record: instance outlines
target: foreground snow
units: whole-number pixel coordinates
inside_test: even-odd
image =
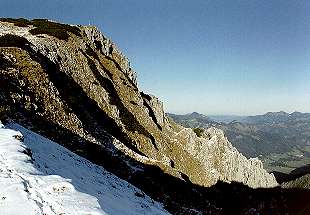
[[[0,122],[0,215],[28,215],[37,214],[54,215],[83,214],[87,215],[108,214],[168,214],[159,203],[153,201],[140,190],[111,174],[101,167],[95,165],[55,143],[16,124],[7,125],[12,129],[4,128]],[[17,140],[24,136],[24,142]]]

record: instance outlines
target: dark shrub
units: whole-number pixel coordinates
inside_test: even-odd
[[[37,28],[35,28],[30,30],[29,32],[34,35],[42,34],[46,34],[52,36],[53,36],[61,40],[67,40],[69,37],[68,31],[69,32],[77,36],[81,36],[80,30],[78,27],[65,24],[55,23],[57,22],[52,22],[46,19],[37,19],[29,20],[21,18],[16,19],[10,18],[0,18],[0,21],[12,23],[16,26],[22,27],[26,27],[30,25],[32,25]]]
[[[22,37],[16,35],[6,34],[7,35],[0,36],[0,47],[17,47],[21,48],[25,47],[25,45],[29,43],[28,40]]]
[[[31,25],[31,22],[29,20],[22,18],[15,19],[11,18],[0,18],[0,21],[5,22],[14,23],[15,26],[24,27],[28,27],[26,26]]]
[[[49,21],[45,19],[35,19],[31,21],[31,24],[37,28],[35,28],[30,30],[29,32],[34,35],[41,34],[45,34],[56,37],[57,38],[62,40],[66,40],[70,37],[69,36],[68,32],[75,34],[77,36],[81,36],[81,34],[79,28],[75,26],[71,26],[66,24],[62,24]]]
[[[204,131],[204,129],[200,128],[193,128],[193,130],[199,138],[200,137],[201,137]]]
[[[42,34],[46,34],[52,36],[53,36],[61,40],[67,40],[69,38],[69,34],[65,31],[61,29],[58,29],[41,27],[39,28],[31,29],[29,32],[34,35]]]
[[[9,107],[5,105],[1,105],[0,108],[0,119],[2,122],[2,123],[6,122],[9,117],[8,117],[10,112],[10,108]]]

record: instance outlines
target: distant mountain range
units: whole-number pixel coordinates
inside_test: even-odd
[[[218,122],[229,123],[233,121],[237,121],[241,122],[248,116],[232,115],[211,115],[207,117],[211,118],[210,119],[216,122]]]
[[[310,113],[303,113],[299,112],[287,113],[283,111],[278,112],[271,112],[261,115],[240,117],[228,116],[223,116],[209,117],[195,112],[190,114],[182,115],[169,114],[170,117],[184,126],[193,128],[197,127],[208,128],[212,126],[217,127],[225,131],[225,134],[235,147],[243,154],[248,157],[260,157],[263,161],[266,168],[270,171],[274,170],[288,173],[289,172],[296,168],[310,163]]]

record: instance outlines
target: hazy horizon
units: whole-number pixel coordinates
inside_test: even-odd
[[[87,25],[91,24],[97,26],[119,46],[130,60],[133,69],[137,71],[139,87],[145,92],[156,95],[163,101],[167,112],[176,113],[189,113],[194,111],[210,115],[254,115],[280,111],[293,112],[310,112],[310,2],[305,0],[297,1],[282,1],[278,0],[268,1],[213,1],[199,0],[186,2],[177,0],[173,1],[158,0],[154,1],[132,0],[127,2],[116,0],[68,1],[50,0],[44,2],[37,0],[30,1],[10,0],[1,4],[0,13],[4,17],[46,18],[62,22]]]
[[[242,114],[226,113],[218,113],[220,114],[215,113],[215,114],[210,113],[196,112],[198,111],[188,112],[168,112],[166,113],[171,114],[182,115],[191,114],[195,112],[208,116],[229,116],[244,117],[248,116],[263,115],[270,112],[276,113],[274,112],[282,112],[282,111],[288,114],[291,114],[295,112],[299,112],[300,111],[285,112],[287,111],[280,110],[278,111],[270,111],[259,113],[248,114],[240,115]],[[310,113],[308,112],[300,112],[303,113]]]

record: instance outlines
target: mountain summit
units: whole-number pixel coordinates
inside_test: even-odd
[[[140,188],[152,197],[162,201],[171,210],[188,210],[182,196],[174,193],[184,192],[170,185],[174,179],[204,187],[215,185],[218,181],[242,183],[251,187],[275,187],[277,183],[273,175],[266,172],[258,159],[247,159],[231,145],[221,130],[213,128],[204,131],[203,137],[198,137],[192,130],[178,125],[165,115],[162,102],[154,96],[141,92],[137,85],[137,77],[128,60],[114,43],[93,26],[79,26],[57,23],[43,19],[30,20],[20,19],[1,19],[0,26],[0,117],[8,121],[12,120],[55,141],[76,153],[103,167]],[[189,188],[189,192],[195,192]]]

